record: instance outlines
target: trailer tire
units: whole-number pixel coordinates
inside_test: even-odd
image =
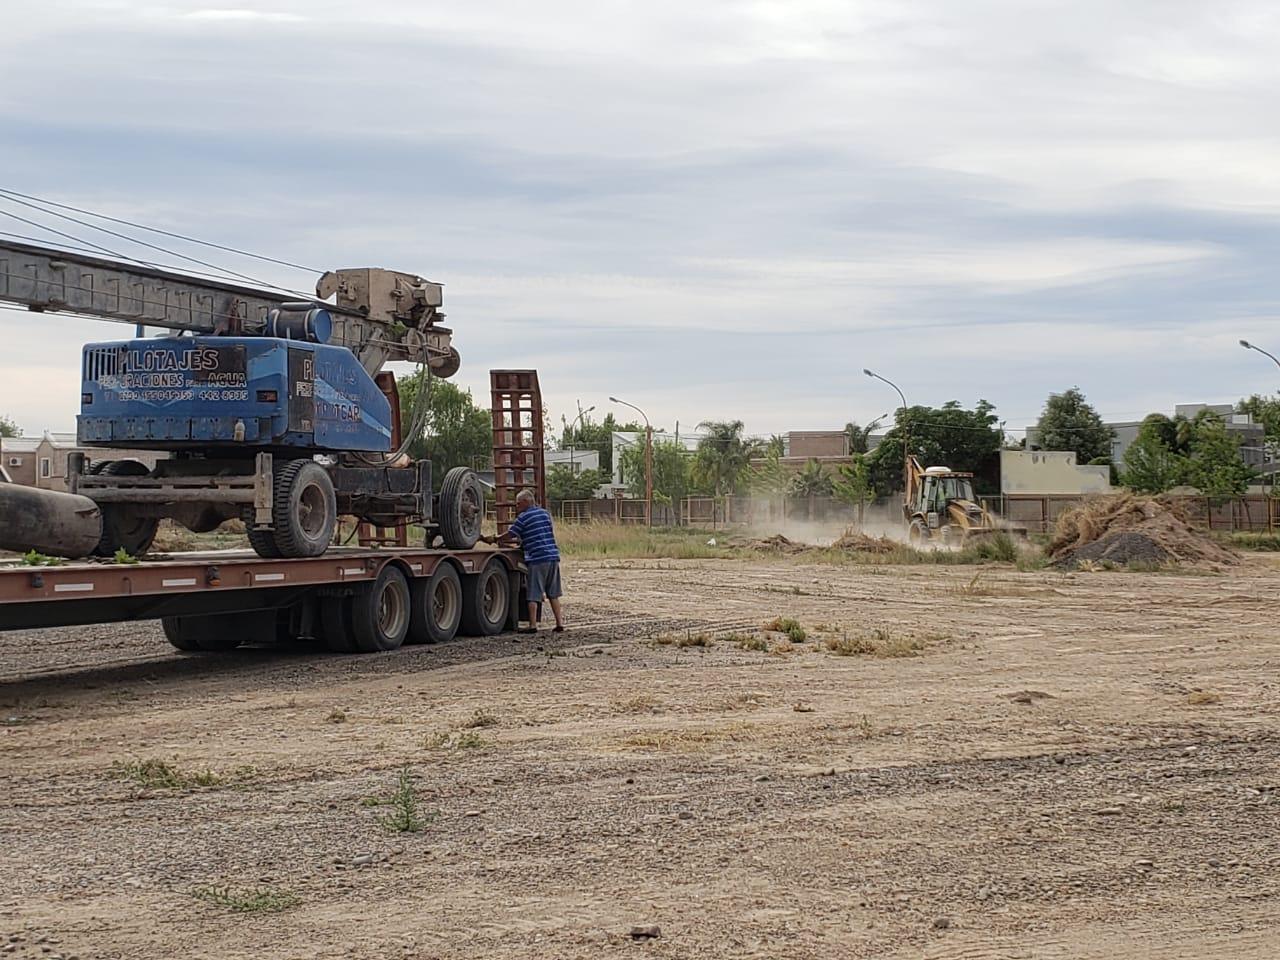
[[[500,633],[505,627],[511,602],[510,583],[506,565],[495,558],[479,572],[465,577],[463,581],[463,604],[460,633],[469,636],[491,636]]]
[[[350,612],[350,597],[344,596],[321,597],[319,604],[320,619],[318,623],[318,632],[327,649],[335,653],[356,653],[357,648],[351,627]]]
[[[389,564],[384,566],[375,580],[357,591],[349,600],[349,616],[356,648],[360,652],[387,652],[399,648],[404,641],[411,622],[411,594],[407,578],[399,568]]]
[[[454,467],[445,475],[439,498],[439,525],[446,549],[469,550],[473,548],[480,537],[484,511],[484,495],[483,488],[474,472],[465,467]]]
[[[154,540],[159,523],[158,519],[139,516],[131,504],[104,503],[99,505],[102,519],[102,533],[98,544],[91,555],[101,557],[112,557],[120,549],[135,557],[145,554]],[[90,469],[91,474],[107,476],[129,476],[140,477],[149,475],[151,471],[145,464],[135,460],[117,460],[95,462]]]
[[[176,648],[185,652],[197,652],[208,653],[230,651],[240,646],[245,636],[244,623],[240,618],[245,615],[216,615],[212,616],[190,617],[171,616],[162,618],[162,629],[169,642]],[[275,611],[269,611],[274,626]]]
[[[291,558],[321,556],[331,543],[337,518],[335,493],[332,480],[324,468],[313,460],[296,460],[289,462],[274,478],[273,526],[274,544],[279,556]]]
[[[453,564],[442,560],[430,577],[415,579],[411,585],[412,613],[406,643],[412,644],[448,642],[456,636],[461,621],[463,609],[463,591],[461,579]]]

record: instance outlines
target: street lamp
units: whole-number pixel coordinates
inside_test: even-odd
[[[909,468],[910,456],[910,444],[908,410],[907,402],[901,389],[893,382],[869,369],[863,368],[864,374],[871,378],[879,380],[891,386],[898,394],[902,402],[904,437],[904,482],[910,495],[910,478],[911,472]]]
[[[608,399],[614,403],[628,407],[638,412],[645,421],[646,431],[645,463],[646,485],[646,522],[647,526],[652,526],[652,501],[653,495],[652,472],[652,428],[645,412],[635,405],[612,396]]]
[[[1280,368],[1280,360],[1276,356],[1265,350],[1243,339],[1238,341],[1243,348],[1253,350],[1262,354],[1268,357]]]
[[[595,405],[589,406],[586,410],[582,410],[578,401],[579,411],[574,423],[574,428],[578,431],[577,436],[581,437],[581,425],[584,417],[595,409]],[[576,442],[570,446],[571,456],[571,474],[576,475]]]

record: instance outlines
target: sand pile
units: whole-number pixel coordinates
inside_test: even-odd
[[[1119,495],[1094,498],[1062,514],[1047,549],[1050,559],[1058,566],[1075,566],[1084,561],[1113,563],[1117,565],[1178,563],[1222,565],[1238,563],[1238,555],[1205,532],[1193,526],[1181,509],[1167,500],[1125,493]]]
[[[836,549],[848,552],[879,554],[888,554],[894,552],[900,545],[885,537],[873,537],[863,533],[850,530],[833,542],[832,547]]]

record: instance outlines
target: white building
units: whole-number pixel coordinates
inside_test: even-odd
[[[587,448],[572,448],[564,450],[544,450],[544,466],[548,470],[557,465],[569,468],[575,476],[587,470],[600,470],[600,458],[599,451]]]
[[[624,477],[622,466],[622,454],[628,447],[635,446],[643,447],[645,443],[645,435],[643,431],[625,432],[614,431],[611,436],[612,462],[613,467],[612,486],[616,488],[624,488],[628,485],[630,478]],[[686,433],[675,434],[661,431],[654,431],[652,437],[655,446],[661,443],[677,443],[690,452],[695,451],[704,434]]]

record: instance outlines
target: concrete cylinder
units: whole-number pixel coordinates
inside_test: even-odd
[[[98,543],[102,532],[101,511],[95,502],[83,496],[34,488],[18,484],[0,482],[0,549],[24,553],[33,550],[43,554],[68,558],[88,557]]]

